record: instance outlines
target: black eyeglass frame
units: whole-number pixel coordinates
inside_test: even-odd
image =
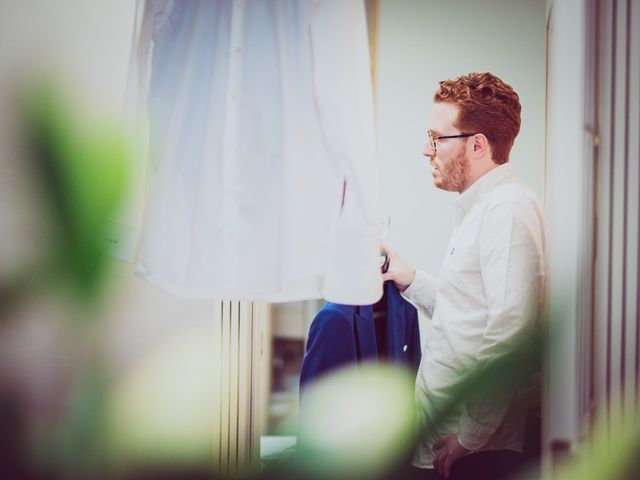
[[[434,137],[431,132],[432,131],[427,131],[428,138],[429,138],[432,150],[436,153],[437,149],[436,140],[446,139],[461,138],[466,138],[474,136],[479,134],[482,132],[470,133],[463,133],[455,135],[446,135]],[[488,136],[486,137],[491,139]]]

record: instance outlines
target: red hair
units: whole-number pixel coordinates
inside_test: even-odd
[[[492,158],[496,164],[502,164],[508,161],[511,148],[520,129],[521,120],[520,116],[521,108],[519,97],[513,88],[491,73],[471,73],[452,80],[446,80],[439,82],[439,88],[434,95],[434,102],[451,103],[459,108],[458,118],[455,125],[461,132],[476,133],[482,133],[488,138],[492,151]]]

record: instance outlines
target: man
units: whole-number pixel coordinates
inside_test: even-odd
[[[521,183],[512,172],[509,153],[520,128],[520,105],[518,96],[511,87],[490,73],[472,73],[453,80],[442,81],[434,96],[434,104],[428,127],[428,140],[423,154],[430,162],[435,187],[458,193],[456,223],[438,279],[409,266],[393,251],[383,246],[391,262],[384,280],[393,280],[404,296],[422,309],[428,319],[424,336],[425,346],[416,382],[416,398],[422,434],[412,464],[421,469],[419,478],[501,478],[517,465],[523,448],[526,405],[515,400],[519,386],[509,382],[497,383],[486,396],[469,395],[451,412],[436,420],[438,408],[452,398],[455,387],[465,375],[507,353],[533,332],[544,276],[543,213],[535,194]]]

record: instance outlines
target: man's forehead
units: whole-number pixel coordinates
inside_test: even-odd
[[[435,133],[441,133],[449,130],[454,127],[458,114],[458,107],[450,103],[440,102],[435,102],[433,105],[427,127],[427,129]]]

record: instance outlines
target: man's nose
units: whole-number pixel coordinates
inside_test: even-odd
[[[435,152],[432,147],[427,144],[423,149],[422,154],[426,157],[431,158],[435,157]]]

